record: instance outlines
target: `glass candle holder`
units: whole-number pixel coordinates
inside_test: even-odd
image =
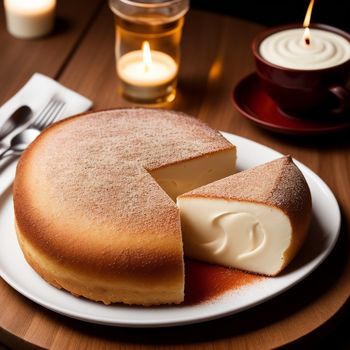
[[[159,103],[172,101],[175,97],[178,71],[180,60],[180,45],[184,16],[188,10],[189,4],[188,0],[151,1],[143,0],[109,0],[109,5],[115,16],[116,35],[115,48],[117,74],[121,83],[122,94],[128,99],[140,103]]]

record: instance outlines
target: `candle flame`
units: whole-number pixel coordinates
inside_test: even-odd
[[[304,20],[303,25],[304,28],[309,27],[311,18],[312,11],[314,3],[314,0],[311,0],[308,7]]]
[[[150,69],[152,64],[152,60],[150,46],[148,41],[144,41],[142,45],[143,59],[143,63],[145,72],[148,72]]]
[[[303,38],[304,41],[307,46],[311,45],[311,37],[309,27],[310,24],[312,11],[314,3],[314,0],[310,0],[309,6],[308,6],[306,14],[304,19],[303,26],[305,28]]]
[[[310,46],[311,44],[311,36],[309,27],[306,27],[304,31],[303,38],[304,41],[307,46]]]

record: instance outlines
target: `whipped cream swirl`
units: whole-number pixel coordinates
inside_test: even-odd
[[[259,49],[261,56],[266,60],[276,65],[287,68],[306,70],[311,70],[322,69],[332,67],[343,63],[350,59],[350,43],[346,38],[338,34],[329,31],[311,28],[311,44],[307,45],[303,38],[304,28],[297,28],[280,31],[273,34],[264,39],[261,43]]]
[[[201,244],[207,248],[210,247],[215,255],[224,255],[229,254],[231,258],[242,259],[258,253],[263,248],[266,243],[266,232],[257,218],[252,214],[244,212],[225,212],[211,218],[213,229],[218,226],[220,227],[221,233],[213,240],[209,242],[202,242]]]

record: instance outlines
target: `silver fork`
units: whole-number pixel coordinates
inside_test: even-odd
[[[19,133],[12,138],[10,142],[10,146],[0,153],[0,160],[5,157],[10,155],[22,153],[29,145],[32,141],[33,142],[40,133],[43,130],[54,122],[60,115],[66,103],[62,101],[55,98],[52,98],[47,104],[39,113],[32,123]]]

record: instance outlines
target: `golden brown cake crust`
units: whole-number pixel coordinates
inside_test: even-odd
[[[57,263],[64,269],[83,274],[105,281],[116,279],[147,285],[161,284],[172,276],[174,288],[183,285],[183,257],[180,220],[178,211],[174,203],[153,179],[149,172],[160,167],[234,147],[219,134],[202,123],[179,112],[143,109],[122,109],[90,113],[61,121],[44,131],[23,154],[18,164],[14,188],[14,202],[17,225],[22,238],[32,250]]]
[[[291,156],[285,156],[275,160],[240,172],[233,175],[193,190],[181,196],[184,197],[199,197],[218,198],[247,201],[258,203],[266,204],[280,208],[289,215],[297,215],[306,207],[311,208],[311,196],[309,188],[303,175],[293,162]]]

